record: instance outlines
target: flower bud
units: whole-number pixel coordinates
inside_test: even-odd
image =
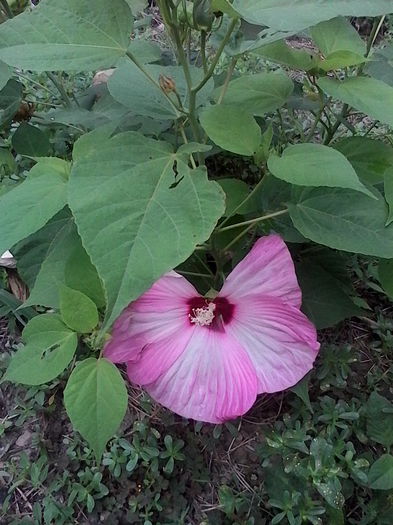
[[[212,0],[194,0],[193,15],[194,25],[196,29],[203,31],[209,31],[211,28],[215,17],[213,13],[212,6]]]
[[[162,90],[163,91],[168,94],[176,91],[176,86],[175,81],[171,77],[160,74],[159,79],[159,84]]]

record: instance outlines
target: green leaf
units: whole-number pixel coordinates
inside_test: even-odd
[[[70,213],[68,208],[64,208],[51,219],[50,219],[46,225],[13,247],[12,251],[17,261],[17,269],[24,282],[32,289],[38,274],[43,263],[51,250],[53,240],[64,225],[70,222]]]
[[[22,101],[23,91],[23,87],[21,83],[11,78],[6,84],[0,91],[0,125],[7,123],[11,120],[18,110]]]
[[[13,155],[9,149],[4,148],[0,148],[0,173],[3,174],[8,174],[13,173],[16,169],[16,164],[15,159]]]
[[[44,157],[49,154],[50,148],[50,144],[48,136],[42,131],[40,129],[25,122],[22,122],[12,137],[12,145],[16,152],[22,155],[33,157]]]
[[[135,15],[136,15],[143,11],[148,5],[148,1],[146,0],[125,0],[131,9],[134,16]]]
[[[255,154],[261,142],[262,138],[261,129],[252,115],[241,108],[224,105],[215,105],[207,108],[200,114],[200,121],[203,128],[211,140],[217,145],[226,150],[240,155],[251,156]]]
[[[294,30],[298,31],[314,25],[322,21],[331,19],[337,16],[375,16],[392,13],[392,9],[391,0],[281,0],[234,0],[233,5],[234,9],[237,10],[244,19],[253,24],[268,26],[277,30]]]
[[[252,75],[245,75],[230,82],[224,100],[225,107],[226,105],[234,106],[237,110],[252,114],[256,116],[263,116],[267,113],[272,112],[284,105],[289,98],[293,91],[293,84],[287,75],[280,73],[260,73]]]
[[[382,49],[378,49],[372,56],[372,58],[365,68],[365,72],[369,75],[393,87],[393,45],[389,43],[389,45]]]
[[[0,61],[0,90],[2,90],[5,86],[12,76],[13,72],[13,68],[12,68],[6,64],[4,62]]]
[[[302,310],[318,329],[322,329],[332,326],[345,319],[361,313],[361,311],[353,302],[344,290],[341,282],[336,279],[333,275],[318,264],[313,262],[304,262],[296,264],[296,271],[302,292],[303,301]]]
[[[339,250],[378,256],[384,258],[393,258],[393,224],[386,228],[387,208],[385,200],[375,190],[375,195],[379,196],[378,200],[371,199],[363,194],[352,190],[323,188],[299,189],[293,192],[292,201],[288,206],[291,218],[296,228],[307,238],[317,243]]]
[[[360,181],[354,169],[346,157],[336,150],[326,146],[318,144],[299,144],[286,147],[282,156],[271,155],[268,160],[268,167],[271,173],[276,177],[292,184],[303,186],[311,186],[315,187],[319,186],[349,188],[363,193],[373,198],[377,198]]]
[[[393,166],[386,171],[384,181],[384,190],[386,202],[388,203],[389,208],[389,212],[387,220],[386,225],[388,225],[393,222]]]
[[[316,66],[318,62],[316,56],[304,49],[299,49],[291,47],[285,40],[280,40],[280,41],[265,45],[254,51],[253,53],[270,61],[285,65],[295,69],[299,69],[304,71],[308,71]]]
[[[69,201],[85,248],[104,283],[108,301],[108,307],[103,330],[107,328],[126,306],[152,285],[155,280],[188,258],[194,250],[196,245],[208,239],[215,225],[224,212],[224,195],[217,183],[208,181],[204,169],[190,170],[183,160],[174,153],[171,145],[144,137],[138,133],[130,132],[117,135],[109,139],[104,134],[102,140],[93,131],[92,136],[96,137],[94,147],[85,139],[76,157],[70,181]],[[172,169],[177,159],[176,173]]]
[[[320,23],[311,29],[311,35],[314,41],[324,56],[318,66],[327,71],[331,69],[336,69],[365,62],[366,44],[352,25],[346,18],[341,16],[336,18],[326,21]]]
[[[393,404],[377,393],[373,392],[368,399],[366,407],[367,421],[367,436],[372,440],[388,448],[393,444]]]
[[[387,259],[379,261],[378,271],[378,275],[381,285],[383,289],[389,297],[393,299],[393,259]]]
[[[393,126],[393,87],[375,79],[364,77],[359,77],[349,78],[343,81],[338,81],[326,77],[318,80],[319,87],[329,95],[368,115],[377,120]]]
[[[307,374],[305,377],[294,386],[289,389],[294,393],[300,398],[311,413],[313,413],[313,409],[310,401],[309,392],[309,388],[310,374]]]
[[[170,78],[174,81],[178,93],[182,101],[183,106],[187,108],[189,103],[187,86],[182,67],[178,66],[145,65],[144,70],[155,80],[154,85],[129,58],[120,59],[117,69],[108,82],[108,88],[113,98],[125,106],[137,115],[142,115],[157,119],[178,119],[182,114],[176,107],[178,103],[176,95],[171,92],[167,97],[159,85],[160,75]],[[196,103],[198,107],[205,103],[213,89],[215,83],[211,80],[198,92]],[[193,84],[199,83],[203,77],[203,69],[190,66],[190,72]],[[134,87],[130,91],[130,86]]]
[[[97,307],[91,299],[81,292],[62,285],[60,291],[60,311],[62,319],[67,326],[78,333],[89,333],[97,326],[99,319]]]
[[[94,3],[84,0],[44,0],[35,10],[27,11],[0,25],[0,59],[11,66],[36,71],[89,71],[114,65],[118,59],[126,53],[132,28],[132,16],[129,7],[124,0],[111,0],[109,7],[107,0],[94,0]]]
[[[26,343],[24,347],[16,352],[11,361],[5,375],[4,380],[30,385],[39,385],[50,381],[58,376],[70,363],[74,355],[77,345],[77,335],[66,327],[61,320],[59,316],[51,314],[43,314],[32,319],[26,326],[23,332],[23,338]]]
[[[148,41],[140,39],[132,40],[129,45],[128,50],[130,52],[143,64],[153,63],[159,61],[161,58],[161,50],[159,46],[153,42]]]
[[[383,454],[371,467],[368,476],[369,481],[369,485],[371,489],[380,490],[389,490],[393,489],[393,456],[389,454]]]
[[[212,8],[213,12],[220,11],[232,17],[233,18],[237,18],[240,16],[238,12],[232,7],[231,3],[227,0],[212,0]]]
[[[102,284],[100,280],[96,269],[92,263],[87,253],[80,242],[79,245],[72,251],[70,256],[66,263],[65,270],[65,279],[66,285],[85,294],[94,301],[98,308],[105,306],[105,296]]]
[[[245,214],[253,211],[252,202],[250,206],[251,197],[244,205],[241,205],[243,201],[247,198],[250,192],[249,186],[244,182],[237,179],[232,179],[219,179],[218,182],[225,193],[226,197],[226,205],[225,216],[231,216],[234,212],[237,214]]]
[[[59,224],[60,228],[54,232],[54,236],[50,240],[50,244],[46,248],[46,257],[42,262],[29,297],[23,305],[36,305],[59,308],[59,294],[60,286],[65,283],[65,270],[68,259],[70,255],[81,243],[74,223],[71,218]]]
[[[87,441],[93,450],[99,463],[103,452],[108,441],[118,429],[127,409],[128,397],[124,382],[117,368],[111,363],[105,359],[89,358],[77,364],[69,379],[64,392],[64,401],[67,413],[74,427]]]
[[[389,145],[381,141],[359,136],[346,138],[334,144],[333,147],[342,153],[351,163],[360,179],[368,183],[375,184],[383,181],[385,173],[388,169],[393,167],[393,148]]]
[[[25,181],[0,197],[0,253],[4,252],[15,244],[43,227],[49,219],[65,206],[67,198],[67,181],[64,176],[64,172],[59,167],[58,162],[51,162],[45,161],[34,166],[30,171]],[[60,161],[66,165],[65,161]]]
[[[367,60],[364,56],[353,53],[349,51],[336,51],[328,56],[326,59],[320,59],[318,66],[321,69],[325,71],[330,71],[336,69],[342,69],[346,67],[352,66],[364,63]]]

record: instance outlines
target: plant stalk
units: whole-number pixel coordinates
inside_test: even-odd
[[[8,18],[10,19],[14,17],[14,15],[9,5],[7,0],[0,0],[1,5],[3,10],[7,17]]]
[[[227,231],[238,228],[239,227],[251,225],[252,226],[260,222],[274,218],[285,214],[288,213],[288,209],[284,209],[286,210],[282,210],[253,219],[239,223],[220,228],[215,232],[217,233],[221,233],[225,231]]]

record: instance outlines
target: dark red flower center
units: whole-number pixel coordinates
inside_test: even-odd
[[[189,309],[189,318],[191,324],[197,324],[203,326],[203,321],[199,323],[198,319],[207,319],[206,326],[211,326],[211,328],[216,328],[220,325],[229,323],[233,317],[235,306],[224,297],[218,297],[212,300],[201,297],[194,297],[188,301]],[[210,317],[213,319],[209,322]]]

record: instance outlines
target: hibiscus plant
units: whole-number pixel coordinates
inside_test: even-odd
[[[386,16],[393,11],[392,0],[156,0],[163,49],[145,35],[150,19],[144,12],[145,0],[44,0],[16,15],[0,25],[0,84],[1,125],[12,132],[12,142],[2,143],[1,162],[12,170],[16,152],[25,169],[2,186],[0,196],[0,255],[9,250],[30,293],[20,308],[34,307],[37,313],[23,328],[23,345],[15,352],[3,380],[32,385],[47,383],[60,376],[67,379],[64,395],[66,409],[73,424],[100,458],[108,440],[115,434],[125,414],[129,397],[118,363],[126,363],[130,381],[145,388],[153,398],[180,415],[216,424],[246,413],[260,392],[275,392],[295,386],[312,367],[319,348],[316,331],[363,312],[345,269],[352,253],[378,258],[380,285],[393,294],[393,150],[388,128],[393,125],[392,48],[378,49],[377,38]],[[46,75],[61,95],[65,107],[35,108],[23,101],[24,79],[32,73]],[[98,72],[86,93],[63,89],[62,79]],[[349,17],[373,17],[368,37],[359,36]],[[66,138],[63,152],[51,147],[61,132]],[[294,45],[306,36],[313,45],[299,48]],[[257,73],[247,69],[250,63],[258,64]]]

